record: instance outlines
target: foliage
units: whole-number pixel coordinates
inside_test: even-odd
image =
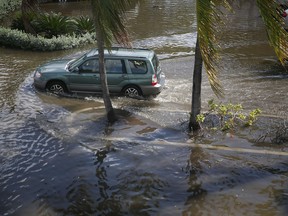
[[[0,0],[0,20],[1,20],[9,13],[15,10],[20,7],[21,3],[21,0]]]
[[[95,32],[94,22],[93,21],[90,17],[86,16],[79,16],[81,17],[76,17],[75,20],[75,33],[80,35],[88,33],[92,33]]]
[[[22,17],[22,13],[19,11],[17,12],[16,12],[14,16],[15,16],[13,20],[12,19],[11,28],[14,29],[22,30],[24,31],[25,29]],[[27,13],[27,17],[28,21],[32,23],[33,26],[33,23],[36,18],[36,14],[31,12],[29,13]]]
[[[265,24],[268,37],[270,44],[273,48],[278,58],[283,65],[284,65],[287,60],[288,56],[288,35],[286,29],[283,27],[285,26],[283,17],[282,16],[283,10],[280,5],[278,1],[264,0],[257,0],[257,4],[260,11],[261,16]]]
[[[220,6],[222,6],[231,11],[231,7],[227,0],[196,0],[197,26],[197,30],[202,58],[205,66],[206,72],[208,76],[209,82],[213,91],[217,96],[223,96],[223,89],[218,78],[217,65],[217,60],[219,59],[218,52],[217,39],[216,35],[219,29],[219,24],[222,23],[222,15],[223,13]]]
[[[94,24],[92,19],[88,16],[72,17],[68,17],[64,16],[60,13],[44,13],[39,15],[32,13],[27,13],[27,17],[33,28],[37,34],[42,36],[46,38],[52,38],[53,36],[57,36],[61,35],[70,34],[82,35],[87,33],[91,33],[95,32]],[[24,31],[25,30],[23,21],[22,17],[22,13],[18,13],[15,18],[12,22],[11,28],[20,30]]]
[[[257,139],[257,143],[261,142],[265,142],[269,141],[272,143],[280,145],[283,144],[288,144],[288,129],[287,120],[284,119],[283,122],[277,123],[276,128],[275,126],[267,128],[267,132],[262,135]]]
[[[73,21],[69,18],[65,16],[63,16],[59,13],[43,13],[35,20],[33,21],[35,22],[34,26],[36,27],[36,31],[42,35],[47,38],[51,38],[54,36],[64,35],[69,33],[73,31],[73,27],[74,25]]]
[[[208,115],[212,115],[216,118],[217,124],[222,131],[224,131],[235,128],[236,124],[237,125],[251,126],[254,123],[261,112],[261,110],[259,109],[255,109],[253,110],[248,114],[247,115],[242,112],[243,108],[241,104],[237,104],[235,105],[230,103],[226,104],[216,104],[213,99],[207,102],[209,103],[208,104],[209,109],[208,113],[202,114],[197,115],[197,122],[203,124],[205,120]],[[214,117],[214,122],[215,122],[215,118]]]
[[[124,24],[126,10],[137,1],[129,0],[108,0],[102,1],[96,0],[92,0],[92,10],[95,23],[96,27],[102,32],[103,41],[106,47],[111,47],[114,39],[120,44],[122,44],[126,46],[130,46],[130,44],[127,30]]]
[[[51,39],[47,39],[41,36],[36,37],[30,34],[27,34],[23,32],[18,30],[14,30],[0,27],[0,45],[8,47],[25,49],[29,50],[46,51],[50,51],[68,49],[74,48],[84,44],[93,43],[95,42],[95,34],[90,34],[88,33],[82,36],[73,35],[65,36],[64,35],[57,37],[52,37]]]

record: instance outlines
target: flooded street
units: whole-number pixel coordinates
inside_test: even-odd
[[[39,65],[50,60],[89,50],[91,46],[72,50],[44,53],[0,48],[0,165],[0,215],[12,216],[114,215],[184,215],[239,215],[284,216],[288,214],[288,151],[287,144],[277,144],[272,141],[274,130],[271,125],[282,125],[288,117],[288,71],[279,64],[273,51],[269,46],[263,24],[254,1],[241,1],[235,13],[227,16],[227,25],[221,32],[222,46],[220,77],[225,90],[224,102],[241,103],[247,112],[258,107],[263,111],[262,116],[254,127],[241,130],[234,134],[212,132],[194,140],[187,134],[187,125],[191,104],[193,54],[196,38],[195,2],[191,0],[178,1],[174,0],[144,1],[129,11],[127,25],[131,33],[131,39],[134,47],[142,47],[155,50],[160,58],[162,69],[166,73],[167,86],[161,94],[153,100],[138,100],[113,96],[112,101],[120,120],[112,126],[106,126],[104,105],[101,98],[87,96],[71,97],[60,97],[37,91],[32,86],[33,70]],[[47,11],[58,9],[64,13],[76,15],[81,14],[83,10],[89,10],[89,4],[80,1],[72,3],[56,3],[44,5]],[[213,93],[204,74],[202,90],[202,107],[206,111],[208,99],[217,98]],[[270,132],[264,143],[258,138]]]

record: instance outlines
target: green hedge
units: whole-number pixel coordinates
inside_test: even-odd
[[[1,20],[8,14],[13,11],[14,11],[20,7],[22,1],[20,0],[0,0],[0,20]]]
[[[18,48],[27,50],[44,51],[52,51],[68,49],[74,48],[82,45],[91,43],[95,43],[96,40],[95,37],[97,35],[93,34],[87,33],[81,36],[72,35],[66,36],[62,36],[54,37],[50,39],[47,39],[41,36],[36,37],[30,34],[27,34],[21,31],[17,30],[8,29],[0,26],[0,46],[3,46],[13,48]]]

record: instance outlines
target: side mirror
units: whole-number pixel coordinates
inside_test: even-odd
[[[71,71],[74,73],[79,73],[79,69],[80,68],[76,67]]]

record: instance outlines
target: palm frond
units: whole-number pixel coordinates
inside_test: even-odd
[[[257,0],[257,4],[260,11],[261,16],[265,24],[268,37],[270,44],[273,48],[278,58],[283,65],[288,58],[288,34],[284,27],[284,18],[282,17],[283,9],[280,5],[276,0]]]
[[[217,60],[219,59],[217,41],[216,34],[217,36],[217,27],[222,21],[221,15],[223,15],[220,5],[228,9],[231,9],[230,4],[225,0],[198,0],[196,4],[197,18],[197,28],[200,45],[201,52],[203,60],[211,87],[214,92],[217,96],[223,96],[223,90],[222,86],[218,77],[217,66]]]
[[[136,1],[130,0],[92,0],[92,8],[95,21],[98,25],[101,30],[104,42],[107,47],[111,47],[114,39],[119,43],[126,46],[130,46],[128,34],[127,30],[124,24],[125,18],[125,11]]]

